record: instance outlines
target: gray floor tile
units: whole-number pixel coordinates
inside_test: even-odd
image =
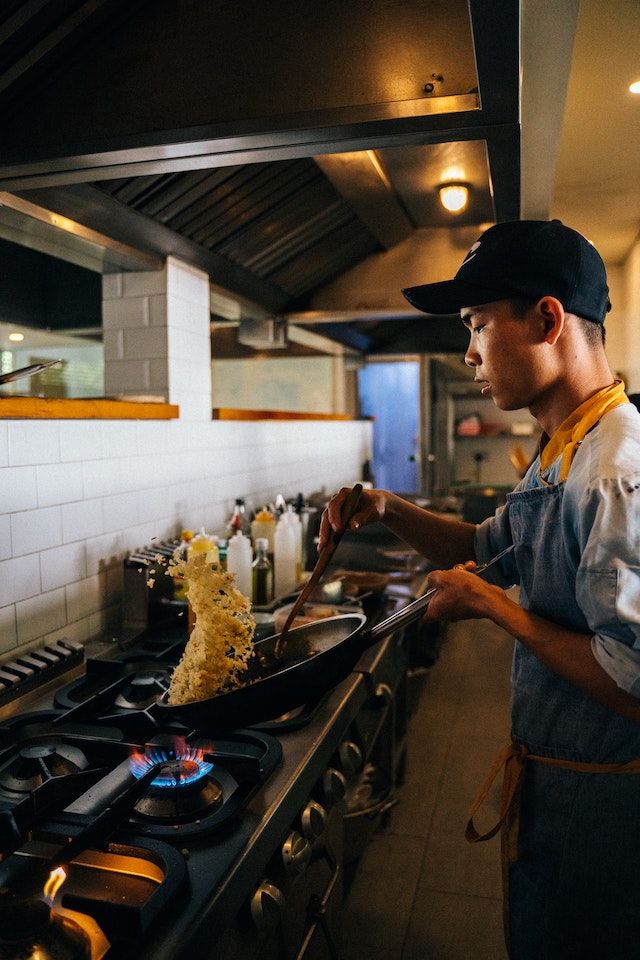
[[[341,960],[505,960],[507,954],[503,943],[499,837],[485,843],[468,844],[463,835],[470,807],[498,751],[509,738],[509,677],[513,640],[486,620],[452,625],[448,629],[435,667],[412,678],[412,714],[407,742],[406,778],[384,829],[374,834],[358,865],[344,911],[344,940]],[[500,785],[498,781],[475,819],[477,829],[489,829],[498,817]]]
[[[404,947],[403,960],[506,960],[507,956],[502,932],[502,906],[500,901],[487,898],[469,897],[434,892],[414,910]]]
[[[361,945],[394,951],[401,951],[410,918],[420,874],[424,842],[419,842],[412,838],[395,837],[385,831],[375,835],[359,865],[357,874],[348,896],[343,931],[343,941],[348,942],[356,939]]]

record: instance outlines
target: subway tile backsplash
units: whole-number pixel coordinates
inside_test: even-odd
[[[281,492],[287,497],[325,489],[329,492],[360,477],[363,462],[370,456],[370,423],[355,421],[212,421],[208,423],[175,421],[16,421],[3,425],[14,438],[10,465],[0,469],[0,658],[8,659],[17,646],[28,648],[65,636],[84,642],[98,636],[117,635],[121,625],[122,560],[128,553],[160,539],[175,537],[184,526],[218,531],[227,520],[236,496],[244,496],[257,507]]]
[[[103,277],[106,393],[139,393],[159,386],[168,402],[179,405],[181,418],[167,421],[67,420],[0,421],[0,661],[14,656],[16,647],[29,648],[64,637],[81,642],[118,635],[121,628],[123,560],[131,551],[177,536],[184,527],[220,532],[231,513],[235,497],[242,496],[257,508],[280,493],[288,497],[325,490],[329,493],[360,478],[363,464],[371,455],[371,423],[363,421],[211,421],[209,281],[206,275],[169,257],[164,270]]]

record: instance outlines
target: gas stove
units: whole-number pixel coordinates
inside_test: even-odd
[[[38,946],[61,937],[84,943],[77,956],[120,958],[139,948],[155,927],[162,927],[168,910],[197,893],[199,882],[189,867],[191,848],[227,853],[210,858],[201,895],[220,885],[229,869],[233,846],[221,841],[247,832],[239,826],[245,810],[282,759],[281,743],[267,732],[252,730],[227,732],[220,737],[174,725],[160,725],[148,709],[164,689],[185,642],[170,631],[162,640],[143,637],[138,647],[115,659],[88,659],[84,672],[43,699],[46,708],[20,712],[19,698],[0,728],[0,911],[4,919],[0,931],[0,957],[17,955],[38,929]]]
[[[326,918],[340,901],[342,826],[341,800],[349,774],[350,731],[358,731],[357,715],[379,706],[369,671],[356,671],[317,701],[255,727],[230,731],[196,729],[159,719],[152,706],[165,689],[186,641],[184,621],[175,619],[148,628],[123,650],[101,645],[79,663],[77,645],[69,644],[69,670],[56,667],[38,688],[31,674],[10,672],[5,691],[0,690],[0,957],[49,955],[83,957],[93,960],[178,960],[215,954],[245,960],[264,956],[265,937],[270,935],[274,882],[284,898],[277,943],[294,942],[267,955],[285,959],[295,956],[317,926],[325,946],[318,956],[334,956]],[[313,919],[307,906],[320,903],[318,918]],[[33,671],[48,656],[33,654]]]

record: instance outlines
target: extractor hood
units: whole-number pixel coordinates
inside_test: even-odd
[[[110,240],[101,270],[128,269],[151,269],[170,254],[206,271],[214,285],[251,305],[251,317],[264,320],[272,346],[277,342],[275,317],[300,324],[362,354],[458,347],[458,338],[426,324],[401,298],[400,287],[425,280],[443,266],[443,249],[455,264],[486,223],[521,215],[521,4],[508,0],[360,0],[252,5],[251,16],[241,15],[237,0],[183,0],[178,9],[172,0],[92,0],[43,1],[35,5],[10,4],[0,26],[0,191],[81,228],[65,237],[69,247],[80,246],[83,231]],[[465,179],[471,198],[465,213],[451,216],[439,205],[439,185],[446,179]],[[542,17],[535,29],[573,38],[574,2],[549,27]],[[390,278],[382,294],[363,274],[368,265],[371,277]],[[360,286],[348,283],[355,270]]]

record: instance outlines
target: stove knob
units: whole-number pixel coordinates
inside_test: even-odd
[[[379,683],[375,691],[375,696],[386,705],[391,705],[394,701],[394,695],[390,686],[385,683]]]
[[[282,891],[268,880],[264,880],[257,888],[251,900],[250,908],[252,919],[257,927],[262,933],[278,925],[284,912],[286,902]]]
[[[340,767],[347,779],[348,779],[363,768],[363,757],[360,748],[352,741],[343,741],[340,745],[338,753]]]
[[[316,801],[310,800],[301,813],[301,820],[302,832],[308,839],[312,841],[320,837],[325,829],[327,821],[327,814],[324,808]]]
[[[322,792],[324,798],[328,805],[333,805],[342,800],[345,795],[347,788],[347,780],[344,774],[334,768],[328,768],[325,772],[322,778]]]
[[[287,871],[292,873],[301,871],[308,863],[311,857],[312,849],[308,839],[304,837],[298,832],[294,830],[288,835],[283,844],[281,854],[284,867]]]

